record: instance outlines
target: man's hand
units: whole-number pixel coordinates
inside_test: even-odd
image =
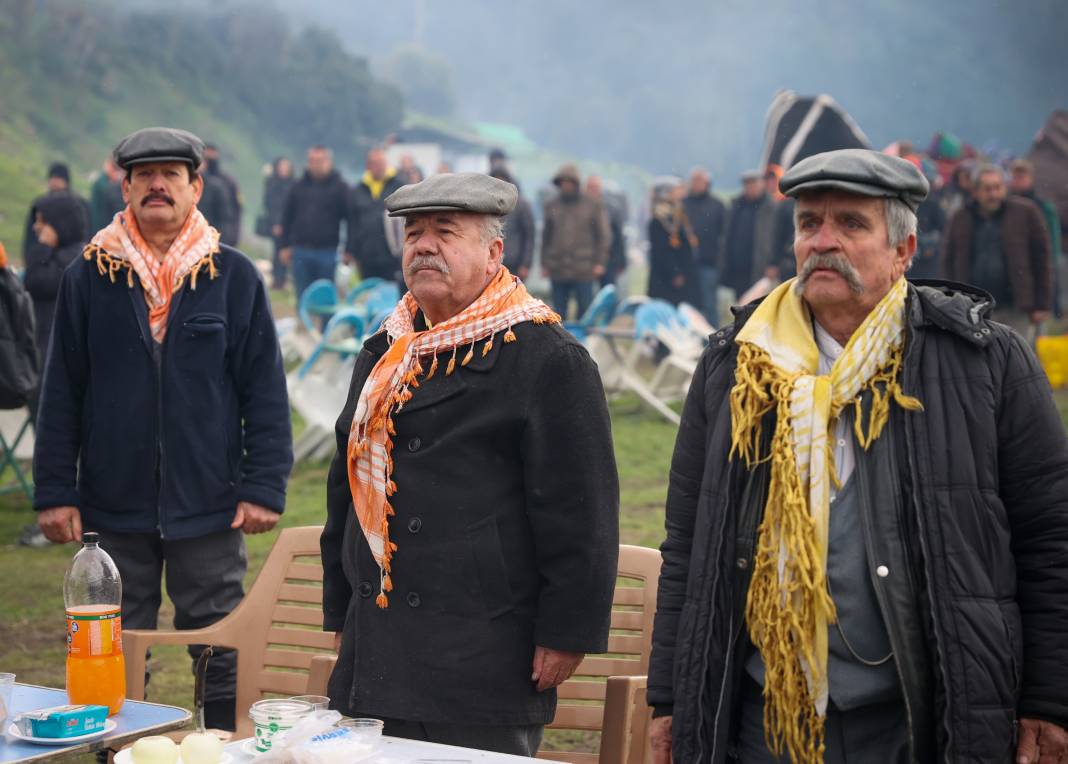
[[[1059,764],[1068,758],[1068,731],[1053,723],[1040,720],[1021,718],[1019,722],[1019,736],[1016,761],[1020,764]]]
[[[279,258],[281,262],[288,266],[292,263],[293,251],[291,247],[286,247],[279,250]]]
[[[274,237],[281,237],[283,232],[283,228],[280,224],[276,224],[271,227],[271,232]]]
[[[46,509],[38,513],[38,524],[47,539],[55,543],[66,543],[72,541],[81,541],[82,535],[82,527],[79,508],[71,506],[60,506]]]
[[[592,274],[596,277],[601,277],[606,273],[606,269],[604,265],[597,264],[593,266],[592,270]]]
[[[534,654],[532,680],[537,683],[537,691],[542,692],[560,685],[572,675],[584,657],[585,653],[562,651],[536,646]]]
[[[675,288],[682,288],[685,284],[685,276],[680,274],[673,277],[672,283]]]
[[[37,229],[37,237],[39,242],[43,245],[52,248],[58,247],[59,242],[58,234],[54,227],[47,223],[42,223]]]
[[[342,253],[341,258],[343,263],[350,266],[355,264],[355,259],[351,253],[346,251]]]
[[[1037,325],[1046,321],[1049,317],[1049,311],[1036,310],[1031,312],[1030,317],[1031,323]]]
[[[240,528],[247,534],[255,534],[267,532],[274,528],[280,516],[277,512],[249,502],[239,502],[231,528],[236,529]]]
[[[649,728],[650,743],[653,755],[653,764],[671,764],[672,736],[672,716],[668,715],[655,718],[651,720]]]
[[[340,650],[342,642],[343,632],[335,632],[334,639],[334,652],[340,654]]]

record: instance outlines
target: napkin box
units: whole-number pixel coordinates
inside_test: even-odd
[[[16,726],[23,735],[32,737],[61,739],[94,733],[104,729],[109,710],[108,706],[92,705],[67,705],[51,708],[41,709],[20,714],[15,719]]]

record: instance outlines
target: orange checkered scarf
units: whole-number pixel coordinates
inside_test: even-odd
[[[186,276],[190,276],[190,287],[195,290],[197,276],[201,268],[206,268],[210,278],[215,278],[217,273],[213,255],[219,251],[220,232],[210,226],[202,213],[194,207],[179,234],[161,261],[152,252],[139,229],[136,218],[128,207],[115,215],[111,223],[95,235],[82,254],[88,260],[95,259],[100,275],[109,275],[112,281],[116,281],[116,274],[125,268],[128,285],[132,288],[134,272],[138,276],[149,311],[149,324],[154,341],[162,343],[166,333],[167,320],[173,295],[182,285]]]
[[[458,365],[467,365],[474,356],[476,344],[486,339],[480,351],[483,357],[489,352],[497,335],[502,333],[505,344],[517,340],[512,327],[521,322],[560,323],[560,317],[541,301],[531,296],[520,280],[502,268],[476,301],[458,314],[426,331],[417,331],[413,323],[419,306],[410,292],[405,295],[383,325],[391,345],[372,370],[360,393],[351,427],[347,452],[348,475],[355,511],[363,533],[380,570],[380,590],[375,602],[381,609],[388,606],[387,592],[391,591],[391,559],[398,546],[389,540],[389,517],[394,514],[388,499],[398,488],[391,478],[393,469],[391,436],[396,435],[392,418],[413,395],[413,390],[419,388],[419,378],[430,379],[438,370],[438,353],[453,351],[444,374],[449,375],[456,369],[458,350],[468,347]],[[433,358],[425,372],[422,359]]]

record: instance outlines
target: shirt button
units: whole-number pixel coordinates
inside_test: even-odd
[[[407,528],[411,534],[416,534],[420,532],[422,525],[422,520],[418,517],[414,517],[410,519]]]
[[[373,590],[371,584],[367,582],[361,582],[357,588],[359,595],[364,598],[369,598],[371,595]]]
[[[408,443],[408,450],[413,453],[419,450],[421,446],[421,439],[418,437],[413,437]]]
[[[414,608],[418,608],[421,603],[421,599],[419,594],[415,592],[410,592],[407,596],[407,603],[410,607]]]
[[[877,566],[876,572],[877,576],[881,578],[885,578],[889,575],[889,571],[888,567],[884,565]]]
[[[844,448],[846,445],[846,440],[844,439],[839,439],[837,444],[839,448]]]

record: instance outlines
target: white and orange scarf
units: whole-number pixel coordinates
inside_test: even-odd
[[[140,231],[135,217],[129,207],[116,214],[111,223],[97,233],[82,252],[87,260],[95,260],[100,274],[109,276],[113,282],[120,271],[125,267],[128,286],[133,287],[133,277],[135,273],[140,281],[149,312],[150,331],[155,342],[162,343],[165,337],[168,317],[173,295],[189,275],[191,288],[196,289],[197,275],[202,268],[206,268],[210,278],[215,278],[217,272],[213,257],[219,250],[220,233],[209,225],[203,214],[194,207],[180,232],[161,261],[152,252]]]
[[[388,500],[398,489],[392,478],[392,436],[396,435],[392,418],[413,395],[413,389],[419,388],[419,378],[430,379],[438,370],[438,354],[453,350],[444,374],[449,375],[456,370],[458,350],[468,347],[458,365],[466,366],[474,356],[476,344],[485,340],[480,351],[482,356],[488,354],[498,333],[506,344],[517,340],[511,327],[522,322],[559,323],[561,318],[541,301],[531,296],[518,278],[502,267],[480,296],[468,308],[425,331],[416,330],[414,322],[419,307],[411,293],[407,292],[383,325],[391,345],[372,370],[360,392],[349,436],[347,460],[349,481],[355,511],[363,533],[380,570],[380,589],[376,602],[381,609],[388,606],[387,592],[391,591],[391,559],[398,546],[389,540],[389,517],[394,514]],[[428,370],[424,370],[422,358],[433,357]]]

